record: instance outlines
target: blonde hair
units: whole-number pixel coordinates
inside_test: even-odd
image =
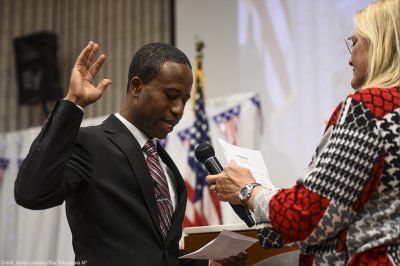
[[[369,61],[366,80],[363,87],[396,87],[400,85],[400,41],[399,36],[400,32],[400,0],[378,0],[354,15],[355,32],[369,41]]]

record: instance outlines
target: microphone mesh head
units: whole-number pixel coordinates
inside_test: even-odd
[[[212,146],[208,143],[200,143],[195,149],[195,155],[198,161],[199,161],[202,163],[203,163],[209,158],[213,156],[215,156],[215,152]]]

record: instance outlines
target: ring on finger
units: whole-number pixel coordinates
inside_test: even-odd
[[[214,192],[216,192],[216,185],[214,184],[210,186],[210,190]]]

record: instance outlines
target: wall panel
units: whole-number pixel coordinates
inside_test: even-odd
[[[56,33],[58,38],[58,65],[60,73],[61,83],[65,95],[68,83],[70,71],[76,57],[80,51],[89,40],[94,40],[101,45],[101,53],[107,54],[107,61],[99,76],[112,79],[113,83],[100,101],[88,107],[85,113],[85,118],[101,116],[109,113],[118,111],[126,91],[127,75],[129,64],[135,51],[144,44],[150,42],[161,42],[172,43],[170,29],[172,0],[45,0],[0,0],[0,132],[16,130],[39,125],[46,119],[42,106],[18,105],[18,86],[17,88],[13,39],[32,33],[46,30]],[[51,108],[52,103],[48,103]]]

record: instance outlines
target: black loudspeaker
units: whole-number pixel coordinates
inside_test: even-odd
[[[14,39],[14,48],[16,60],[18,86],[19,90],[19,104],[29,104],[44,103],[49,100],[54,100],[60,98],[62,94],[62,90],[60,84],[59,74],[57,60],[57,38],[54,33],[44,32],[40,32]]]

